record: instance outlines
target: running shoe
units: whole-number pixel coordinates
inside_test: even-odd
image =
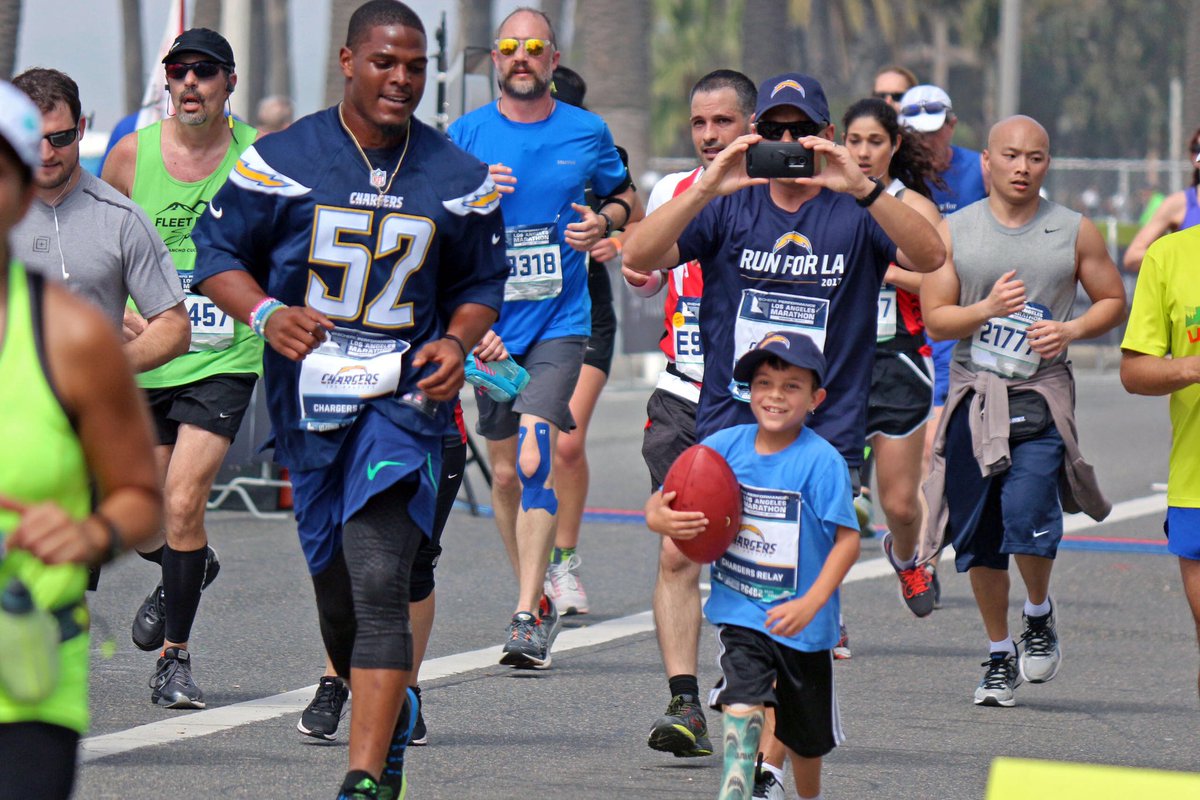
[[[378,800],[401,800],[405,797],[407,784],[404,761],[406,750],[411,741],[418,714],[419,702],[413,689],[408,688],[388,750],[383,772],[378,783]]]
[[[934,609],[941,609],[941,594],[940,581],[938,577],[938,569],[930,563],[927,567],[930,577],[930,584],[932,588],[934,597]]]
[[[162,647],[165,640],[165,597],[161,580],[156,587],[148,594],[136,613],[132,624],[131,633],[133,643],[140,649],[146,651],[153,651]],[[202,584],[202,590],[208,587],[216,578],[220,571],[220,563],[216,551],[211,547],[207,547],[205,574]]]
[[[648,746],[652,749],[671,753],[677,757],[698,757],[712,755],[713,750],[708,734],[706,719],[701,705],[697,696],[680,694],[672,697],[665,714],[653,726],[648,739]]]
[[[870,497],[865,493],[853,498],[853,504],[859,525],[860,535],[864,538],[873,538],[876,534],[875,528],[872,524],[872,506]]]
[[[852,657],[846,625],[842,622],[839,626],[840,639],[833,649],[833,658],[837,660],[846,660]]]
[[[314,698],[305,709],[296,727],[299,732],[305,735],[330,741],[335,740],[340,721],[345,713],[345,704],[349,696],[349,689],[341,679],[335,676],[322,676],[319,680]]]
[[[771,771],[762,768],[763,757],[760,753],[755,775],[752,798],[762,798],[766,800],[786,800],[786,794],[783,786]]]
[[[541,644],[543,637],[540,631],[541,623],[539,619],[529,612],[519,612],[513,615],[509,628],[508,638],[503,647],[500,664],[522,668],[532,668],[537,665],[544,664],[547,654]]]
[[[420,686],[411,688],[417,699],[417,720],[412,733],[412,737],[410,743],[411,746],[424,746],[428,744],[427,728],[423,716],[423,701]]]
[[[580,557],[573,553],[565,560],[547,565],[544,590],[564,616],[589,613],[588,599],[579,577]]]
[[[910,611],[919,618],[927,617],[934,608],[934,592],[929,580],[929,573],[924,565],[916,565],[902,570],[898,565],[892,551],[893,543],[891,531],[884,534],[882,541],[882,548],[885,556],[896,572],[899,579],[901,599]]]
[[[155,673],[148,684],[152,689],[151,701],[158,705],[174,709],[204,709],[206,704],[203,699],[203,694],[192,678],[190,653],[183,648],[172,647],[164,650],[157,662]]]
[[[369,774],[364,771],[357,770],[347,773],[340,791],[336,800],[380,800],[382,796],[379,785]]]
[[[980,665],[986,668],[983,678],[973,695],[975,705],[1010,707],[1015,706],[1014,690],[1022,682],[1016,656],[1006,652],[992,652],[988,660]]]
[[[1031,683],[1044,683],[1054,678],[1058,671],[1062,660],[1062,651],[1057,634],[1053,608],[1045,615],[1032,617],[1022,614],[1025,629],[1020,639],[1021,649],[1019,660],[1021,678]]]

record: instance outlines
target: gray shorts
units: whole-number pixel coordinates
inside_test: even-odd
[[[524,355],[512,357],[530,373],[530,381],[523,391],[511,402],[496,402],[478,388],[475,392],[478,411],[477,433],[492,441],[506,440],[518,434],[520,414],[527,414],[548,420],[561,431],[570,431],[576,427],[569,405],[584,359],[588,337],[570,336],[536,342]]]

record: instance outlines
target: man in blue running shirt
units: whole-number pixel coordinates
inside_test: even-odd
[[[511,402],[497,402],[477,390],[478,432],[486,438],[493,471],[493,501],[496,521],[518,580],[519,592],[500,663],[520,668],[549,669],[559,614],[543,590],[558,508],[552,460],[558,433],[576,428],[569,406],[584,357],[591,326],[591,305],[587,284],[587,252],[600,240],[627,223],[636,198],[629,176],[603,120],[590,112],[556,101],[551,93],[551,76],[560,59],[550,19],[540,10],[519,7],[500,24],[492,54],[501,98],[455,121],[448,132],[454,142],[489,165],[502,197],[509,271],[501,316],[495,328],[508,350],[530,374],[530,384]],[[600,203],[595,213],[584,203],[584,190],[589,184]]]

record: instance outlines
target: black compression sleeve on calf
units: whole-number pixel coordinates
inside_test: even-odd
[[[144,560],[161,565],[163,561],[163,553],[165,548],[165,544],[156,549],[148,552],[137,551],[138,555]]]
[[[417,550],[425,535],[410,517],[407,507],[416,489],[415,478],[390,487],[373,497],[343,527],[343,548],[352,591],[357,627],[351,667],[365,669],[411,670],[413,661],[413,649],[409,610],[410,575]]]
[[[320,629],[324,646],[337,675],[345,679],[350,678],[350,666],[357,626],[349,578],[343,553],[340,549],[327,568],[319,574],[312,576]]]
[[[188,641],[199,604],[207,560],[207,546],[195,551],[178,551],[166,546],[162,556],[162,572],[165,606],[165,637],[168,642],[183,643]]]

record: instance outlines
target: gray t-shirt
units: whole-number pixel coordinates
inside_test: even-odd
[[[976,371],[983,369],[1012,378],[1028,378],[1038,371],[1067,359],[1066,351],[1049,360],[1043,360],[1026,342],[1026,328],[1042,318],[1062,322],[1071,320],[1076,290],[1076,243],[1082,215],[1043,198],[1032,220],[1018,228],[1006,228],[995,219],[985,198],[945,217],[952,239],[954,265],[960,282],[959,305],[967,306],[988,296],[996,280],[1011,269],[1025,285],[1027,304],[1023,311],[1008,317],[991,319],[971,336],[955,344],[954,360]]]
[[[119,329],[127,298],[132,297],[142,315],[148,318],[164,312],[185,300],[170,254],[142,209],[122,194],[84,170],[76,187],[54,208],[35,197],[27,214],[10,235],[12,257],[20,260],[33,271],[64,282],[75,293],[97,304]]]

